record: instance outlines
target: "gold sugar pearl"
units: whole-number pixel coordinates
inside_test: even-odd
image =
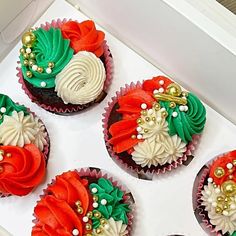
[[[35,54],[31,52],[29,55],[30,58],[33,59],[35,58]]]
[[[48,65],[49,68],[53,68],[54,67],[54,63],[53,62],[49,62]]]
[[[31,59],[30,61],[29,59],[29,66],[31,66],[32,67],[35,63],[35,61]]]
[[[215,209],[215,212],[218,214],[223,212],[222,207],[221,209],[218,205]]]
[[[154,105],[154,109],[157,111],[160,110],[160,104],[159,103],[155,103]]]
[[[149,122],[147,121],[150,121],[150,117],[146,117],[145,120],[145,121]]]
[[[92,225],[88,223],[87,222],[85,226],[86,230],[91,230],[92,229]]]
[[[93,201],[97,202],[98,200],[98,196],[94,195],[93,197]]]
[[[7,157],[11,157],[13,155],[11,153],[7,153],[6,156]]]
[[[167,111],[163,111],[162,113],[162,117],[165,118],[168,116],[168,112]]]
[[[29,65],[29,61],[25,59],[23,62],[24,66],[28,66]]]
[[[233,165],[236,165],[236,160],[233,160],[232,164],[233,162]]]
[[[101,218],[102,215],[101,214],[99,211],[97,211],[94,213],[94,217],[99,218]]]
[[[221,167],[217,167],[214,172],[215,177],[220,178],[224,176],[225,174],[225,172],[223,168]]]
[[[174,102],[170,102],[169,107],[171,108],[175,108],[176,107],[176,103]]]
[[[217,202],[221,202],[225,200],[224,199],[222,196],[218,196],[217,198]]]
[[[25,53],[25,49],[23,48],[21,48],[20,51],[21,54],[24,54]]]
[[[32,32],[25,32],[22,37],[22,42],[25,47],[32,47],[35,41],[36,41],[36,37],[34,33]]]
[[[27,59],[29,58],[29,54],[25,53],[24,52],[23,56],[26,60]]]
[[[77,210],[77,211],[79,214],[83,214],[83,208],[82,207],[78,207]]]
[[[136,135],[132,135],[131,137],[132,139],[136,139]]]
[[[26,74],[27,77],[30,78],[32,77],[32,72],[31,71],[27,71]]]
[[[138,118],[137,121],[138,124],[142,124],[143,122],[141,118]]]
[[[37,70],[40,74],[41,73],[43,72],[43,68],[42,67],[38,67]]]
[[[233,179],[233,175],[229,175],[229,179]]]
[[[152,117],[152,121],[156,121],[156,117]]]
[[[221,185],[222,191],[226,196],[231,196],[235,194],[236,192],[236,183],[234,181],[230,180],[229,180],[227,181],[226,181]]]
[[[76,207],[77,206],[81,206],[81,200],[80,202],[79,200],[75,202]]]
[[[181,95],[184,97],[187,97],[188,96],[188,92],[187,91],[183,91]]]
[[[141,113],[144,117],[145,116],[147,115],[147,111],[146,110],[142,110]]]
[[[88,219],[89,218],[92,218],[93,214],[92,210],[91,212],[90,210],[87,214]]]
[[[103,231],[99,228],[97,228],[96,231],[97,234],[99,234]]]
[[[148,133],[148,129],[144,129],[144,133]]]
[[[100,219],[100,223],[103,225],[107,223],[106,219],[105,218],[101,218],[103,219]]]
[[[178,97],[180,96],[182,91],[181,92],[181,88],[178,84],[174,83],[171,83],[167,88],[166,90],[167,94],[171,95],[172,96]]]

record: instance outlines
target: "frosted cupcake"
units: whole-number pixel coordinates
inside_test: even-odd
[[[175,83],[169,79],[163,76],[158,76],[150,80],[146,80],[142,83],[132,84],[121,89],[109,104],[104,115],[104,132],[106,145],[111,157],[131,171],[138,174],[163,173],[168,170],[170,170],[185,162],[192,154],[200,135],[203,131],[206,120],[206,112],[205,108],[199,99],[192,93],[184,91]]]
[[[47,131],[43,123],[37,116],[24,106],[14,103],[7,95],[0,94],[0,169],[0,195],[3,196],[12,195],[23,196],[29,193],[38,185],[43,181],[46,170],[46,163],[49,153],[49,139]]]
[[[133,203],[132,195],[126,190],[111,179],[106,176],[108,175],[103,175],[101,171],[97,169],[89,168],[90,169],[75,171],[69,171],[57,176],[44,192],[44,194],[38,202],[34,210],[35,219],[34,222],[35,224],[32,230],[32,236],[45,235],[59,235],[64,236],[68,235],[78,236],[76,235],[97,236],[130,236],[132,219],[131,211]]]
[[[204,229],[209,232],[210,235],[225,236],[235,236],[236,234],[236,167],[236,151],[231,151],[231,152],[221,155],[214,160],[213,162],[209,163],[202,168],[198,175],[199,183],[196,183],[197,190],[197,200],[195,210],[196,217],[198,218],[199,222]],[[193,195],[195,201],[196,195]]]
[[[104,32],[97,30],[93,21],[85,21],[80,23],[75,21],[52,21],[51,24],[47,23],[39,28],[30,30],[22,35],[22,47],[20,50],[20,66],[18,75],[23,88],[32,101],[36,103],[46,110],[57,113],[68,113],[80,111],[88,107],[94,103],[98,103],[106,97],[107,90],[112,78],[112,60],[110,52],[106,44]]]

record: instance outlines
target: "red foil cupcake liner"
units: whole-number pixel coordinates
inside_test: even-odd
[[[80,168],[71,171],[76,171],[80,176],[81,177],[92,177],[97,179],[102,178],[104,178],[110,180],[115,187],[117,187],[124,192],[124,203],[128,204],[131,210],[128,214],[128,223],[127,228],[128,232],[127,236],[131,236],[132,234],[132,230],[134,222],[135,204],[135,200],[131,192],[126,186],[122,184],[117,180],[109,173],[102,169],[93,167],[88,167],[84,168]],[[40,200],[41,199],[47,195],[47,188],[51,185],[55,182],[55,178],[50,182],[52,183],[48,184],[46,189],[43,190],[43,194],[41,195],[40,196]],[[35,225],[37,222],[36,216],[33,214],[34,219],[32,221]],[[64,172],[65,173],[69,171]]]
[[[152,170],[148,169],[144,170],[141,166],[137,168],[131,165],[129,165],[113,151],[112,145],[108,142],[109,138],[109,130],[108,132],[109,127],[108,123],[113,108],[117,103],[119,98],[124,95],[129,91],[133,89],[140,88],[142,87],[142,83],[140,81],[136,83],[132,82],[130,85],[126,84],[125,87],[121,87],[120,90],[116,92],[116,96],[112,97],[105,110],[102,121],[103,123],[103,131],[105,143],[107,149],[110,156],[121,168],[126,170],[127,172],[136,177],[141,179],[152,180],[155,175],[163,174],[177,168],[179,166],[184,165],[188,165],[191,160],[193,159],[193,155],[196,148],[199,142],[201,135],[194,135],[191,142],[187,145],[187,149],[183,156],[176,161],[174,161],[170,164],[162,166],[153,167]]]
[[[196,177],[194,183],[192,195],[193,209],[197,220],[200,225],[205,231],[208,235],[213,236],[223,236],[223,234],[218,231],[216,231],[215,226],[210,223],[210,220],[207,214],[207,211],[204,211],[205,207],[201,205],[202,201],[201,199],[202,195],[202,191],[207,182],[207,180],[209,176],[210,168],[213,162],[214,161],[219,158],[225,155],[227,153],[224,153],[217,156],[211,160],[209,161],[201,168]]]
[[[54,113],[61,114],[72,113],[81,111],[87,108],[96,103],[97,103],[96,100],[92,102],[86,104],[80,105],[73,105],[73,107],[67,108],[59,108],[55,107],[42,103],[40,103],[37,99],[28,89],[25,83],[21,69],[18,65],[16,69],[18,71],[17,76],[19,78],[18,82],[21,84],[22,88],[31,101],[35,103],[39,106],[46,110]],[[105,62],[106,75],[106,79],[104,83],[104,85],[103,92],[107,93],[113,77],[113,61],[111,53],[107,44],[105,40],[104,43],[104,54],[103,54],[105,59],[104,64]],[[50,22],[46,22],[45,24],[41,24],[40,27],[46,29],[47,31],[50,27],[59,28],[60,28],[62,24],[68,21],[67,19],[62,19],[64,20],[57,19],[59,20],[52,20],[50,24]],[[105,98],[106,94],[105,96],[101,99]],[[18,60],[18,64],[20,63]]]
[[[34,117],[38,117],[40,122],[42,122],[45,128],[45,132],[47,135],[45,138],[47,142],[46,146],[45,144],[44,147],[44,148],[42,152],[46,161],[47,164],[49,156],[50,150],[50,141],[49,134],[45,125],[41,119],[33,112],[28,108],[27,107],[27,111],[33,115]],[[5,197],[13,196],[10,194],[6,194],[0,193],[0,198]]]

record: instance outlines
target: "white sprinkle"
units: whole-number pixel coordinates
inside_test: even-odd
[[[139,132],[143,131],[142,130],[142,127],[139,126],[135,129]]]
[[[27,48],[26,51],[26,53],[29,53],[27,54],[31,53],[31,49],[29,48]]]
[[[185,112],[189,111],[188,110],[188,106],[185,105],[184,108]]]
[[[185,111],[185,106],[181,105],[180,107],[179,105],[179,110],[181,111]]]
[[[233,168],[233,164],[231,163],[227,163],[226,167],[229,169],[232,169]]]
[[[173,117],[177,117],[178,115],[178,113],[177,112],[173,112],[172,115]]]
[[[98,189],[97,191],[97,187],[96,189],[95,187],[91,189],[92,193],[97,193]]]
[[[141,107],[142,109],[146,109],[147,108],[147,104],[143,103],[142,102]]]
[[[46,83],[47,82],[43,81],[40,83],[41,87],[46,87]]]
[[[153,94],[155,94],[159,93],[159,92],[156,88],[153,92]]]
[[[159,93],[163,93],[164,92],[164,88],[160,87],[162,88],[159,88]]]
[[[106,199],[102,199],[101,202],[102,205],[106,205],[107,204],[107,200]]]
[[[228,216],[229,214],[229,212],[225,210],[223,211],[223,215]]]
[[[89,220],[90,219],[86,216],[84,216],[82,220],[83,220],[83,222],[87,223]]]
[[[37,65],[33,65],[32,68],[33,71],[37,71],[38,67]]]
[[[142,139],[142,135],[140,134],[138,134],[137,137],[137,139]]]
[[[210,183],[214,182],[213,181],[213,180],[210,176],[208,179],[209,184]]]
[[[48,74],[52,73],[52,69],[51,68],[47,68],[46,71],[47,75]]]
[[[79,234],[79,233],[78,229],[75,229],[72,231],[72,235],[74,236],[78,236]]]
[[[160,85],[163,85],[164,83],[163,79],[162,81],[161,79],[159,82]]]
[[[166,109],[164,107],[160,109],[161,112],[166,111]]]
[[[98,203],[96,202],[94,202],[93,205],[94,208],[97,208],[98,207]]]
[[[5,113],[6,112],[6,108],[5,107],[1,107],[0,111],[2,112],[0,113]]]

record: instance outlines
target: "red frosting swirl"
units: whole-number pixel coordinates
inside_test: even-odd
[[[85,224],[82,220],[83,216],[85,216],[88,211],[92,209],[92,201],[92,197],[89,193],[88,186],[88,181],[80,178],[77,172],[73,171],[69,171],[59,176],[57,176],[55,182],[48,187],[46,191],[47,193],[37,204],[34,210],[37,222],[32,231],[32,236],[71,236],[74,229],[76,229],[79,231],[79,235],[84,235],[85,232],[90,233],[85,230]],[[81,202],[81,207],[84,209],[82,214],[77,213],[75,204],[78,200]]]
[[[0,178],[0,193],[7,194],[11,194],[21,196],[25,195],[31,192],[35,186],[39,185],[42,181],[45,175],[45,171],[46,165],[44,156],[34,144],[29,144],[24,146],[24,148],[19,147],[15,146],[2,146],[0,147],[3,159],[0,162],[0,171],[1,169]]]
[[[102,56],[103,52],[103,45],[105,34],[101,31],[97,30],[93,21],[88,20],[81,23],[80,23],[73,21],[69,21],[65,23],[61,26],[61,29],[63,37],[70,40],[70,46],[74,49],[75,53],[79,52],[80,51],[88,51],[93,53],[98,57]]]
[[[156,100],[153,96],[153,91],[162,87],[162,88],[166,89],[173,81],[163,76],[158,76],[149,80],[145,80],[141,88],[132,89],[123,96],[121,96],[118,100],[119,107],[116,111],[122,114],[123,119],[115,123],[110,126],[109,131],[112,137],[109,141],[113,146],[113,150],[117,153],[122,153],[120,152],[128,151],[136,145],[137,143],[143,141],[138,139],[132,139],[131,136],[134,135],[138,135],[136,130],[137,126],[137,120],[140,116],[141,108],[141,104],[147,104],[147,109],[150,109]],[[161,79],[165,84],[160,83]]]
[[[229,177],[230,175],[234,178],[231,179],[236,182],[236,167],[235,165],[230,169],[227,168],[227,164],[229,163],[233,164],[234,161],[236,161],[236,151],[232,151],[220,157],[212,163],[210,170],[210,174],[209,175],[217,185],[221,185],[224,182],[230,179]],[[224,172],[223,176],[219,178],[215,174],[216,169],[220,167],[221,168],[223,168]]]

